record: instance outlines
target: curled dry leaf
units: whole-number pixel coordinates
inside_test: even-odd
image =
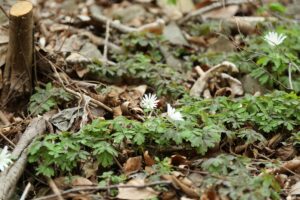
[[[211,187],[207,189],[202,193],[202,194],[200,198],[200,200],[219,200],[221,199],[218,195],[216,190],[215,187]]]
[[[225,73],[221,73],[221,77],[224,79],[226,79],[230,86],[232,94],[233,97],[238,96],[243,95],[244,91],[243,90],[242,83],[237,79],[232,77],[232,76]]]
[[[219,96],[233,96],[233,93],[231,88],[227,87],[222,87],[224,88],[221,88],[216,91],[214,96],[216,97]]]
[[[296,171],[294,172],[300,171],[300,160],[299,158],[295,158],[295,159],[288,161],[282,164],[280,167],[267,170],[268,173],[276,174],[277,173],[284,173],[292,171]]]
[[[144,158],[144,159],[146,166],[151,166],[155,164],[155,160],[150,156],[148,151],[145,151],[143,156]]]
[[[114,107],[113,110],[113,114],[114,118],[119,116],[123,116],[121,115],[123,114],[121,106],[116,106],[118,107]]]
[[[216,9],[215,9],[209,12],[203,14],[202,17],[205,19],[224,19],[233,17],[238,11],[239,10],[239,6],[237,5],[232,5],[224,7]]]
[[[175,166],[177,166],[182,165],[187,163],[187,158],[185,156],[179,155],[172,155],[171,158],[171,164]]]
[[[190,95],[193,96],[200,96],[206,88],[213,87],[214,89],[215,85],[220,81],[218,80],[223,78],[218,76],[223,72],[231,73],[234,72],[239,72],[239,71],[235,64],[232,63],[227,61],[225,61],[213,67],[203,73],[200,73],[201,75],[196,81],[192,87],[190,91]],[[242,88],[238,85],[241,83],[232,77],[226,74],[224,78],[231,81],[228,83],[233,87],[236,93],[240,94],[242,90]],[[210,85],[208,85],[209,81],[215,83],[213,84],[214,86]],[[199,71],[199,70],[200,69],[196,70]]]
[[[173,172],[173,174],[171,175],[162,175],[162,178],[166,180],[171,181],[172,184],[174,188],[180,190],[185,193],[188,197],[195,198],[199,198],[198,192],[193,186],[191,181],[184,177],[183,177],[181,173],[177,172]],[[182,176],[179,176],[180,175]]]
[[[132,157],[127,160],[123,167],[123,172],[126,174],[128,174],[139,171],[141,169],[142,165],[142,157],[140,156],[136,156],[138,157]]]
[[[154,190],[150,187],[141,188],[137,188],[131,187],[133,188],[118,188],[119,192],[117,196],[118,199],[129,199],[134,200],[149,199],[156,198],[159,193]],[[145,185],[145,181],[142,179],[133,179],[131,180],[124,185],[137,186],[141,186]]]
[[[297,183],[293,185],[289,193],[289,196],[299,196],[300,194],[300,181],[297,182]]]
[[[98,163],[96,162],[85,162],[83,165],[82,169],[83,169],[84,176],[87,178],[91,178],[91,180],[97,179],[95,178],[97,177]]]
[[[293,144],[288,144],[283,146],[278,149],[276,149],[276,153],[277,157],[278,157],[282,160],[289,160],[293,158],[294,158],[297,153],[297,151]]]
[[[73,176],[71,177],[59,177],[55,179],[54,180],[54,181],[56,185],[59,189],[64,189],[76,187],[81,186],[90,186],[95,185],[88,179],[83,177],[77,176]]]

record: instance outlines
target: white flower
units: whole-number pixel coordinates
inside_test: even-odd
[[[182,121],[184,120],[180,112],[175,110],[175,108],[172,108],[170,104],[167,104],[167,114],[169,118],[175,121]]]
[[[282,34],[279,34],[275,32],[269,32],[264,36],[264,40],[270,44],[268,45],[275,46],[276,46],[282,43],[286,38],[286,36]]]
[[[5,146],[2,150],[0,154],[0,171],[4,171],[6,167],[7,168],[12,162],[11,158],[10,160],[11,155],[8,151],[7,148],[9,147]]]
[[[158,99],[157,101],[157,98],[155,94],[149,94],[148,96],[146,93],[142,99],[141,104],[140,104],[142,108],[152,110],[156,108],[159,101]]]

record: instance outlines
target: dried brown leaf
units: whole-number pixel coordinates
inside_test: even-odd
[[[144,158],[144,159],[146,166],[151,166],[155,164],[155,160],[150,156],[148,151],[145,151],[143,156]]]
[[[139,171],[141,169],[142,165],[142,157],[140,156],[136,156],[138,157],[132,157],[127,160],[123,167],[123,172],[126,174],[128,174]]]
[[[300,181],[297,182],[297,183],[293,185],[289,193],[290,195],[294,196],[298,195],[296,196],[300,195]]]
[[[146,187],[144,188],[119,188],[119,192],[117,196],[117,198],[122,199],[138,200],[156,198],[159,193],[154,190],[150,187]],[[129,185],[140,186],[145,185],[145,181],[142,179],[133,179],[131,180],[124,185]]]

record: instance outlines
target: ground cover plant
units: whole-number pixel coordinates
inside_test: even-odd
[[[300,41],[299,9],[296,1],[251,1],[247,0],[213,1],[192,0],[78,1],[48,1],[38,0],[30,2],[11,2],[1,5],[2,10],[1,27],[2,37],[0,62],[3,67],[3,79],[1,83],[0,140],[0,199],[209,199],[258,200],[269,199],[299,199],[299,182],[300,162],[299,157],[300,131]],[[28,63],[29,58],[21,62],[15,62],[11,52],[18,51],[19,42],[14,42],[14,12],[19,9],[26,13],[28,8],[34,12],[33,50],[24,44],[20,51],[23,57],[32,51],[32,69],[15,70],[10,63]],[[5,28],[8,21],[10,25],[8,32]],[[25,15],[20,20],[32,18]],[[24,78],[29,70],[31,75]]]

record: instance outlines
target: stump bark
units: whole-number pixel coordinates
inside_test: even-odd
[[[9,39],[8,50],[5,67],[3,75],[3,87],[1,93],[1,102],[2,108],[6,108],[8,110],[20,110],[28,101],[32,91],[32,72],[33,50],[33,6],[31,2],[25,1],[19,1],[12,6],[9,13]]]

